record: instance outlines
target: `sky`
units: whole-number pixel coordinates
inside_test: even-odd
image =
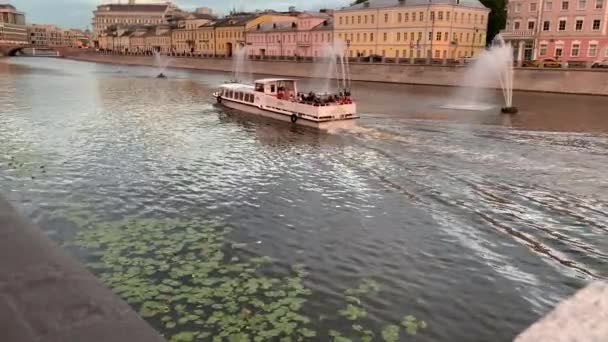
[[[66,28],[80,28],[84,29],[90,26],[92,12],[97,5],[104,3],[117,3],[121,1],[125,4],[128,0],[0,0],[0,3],[9,3],[15,6],[18,10],[26,13],[26,19],[27,23],[54,24]],[[316,10],[320,8],[336,8],[345,6],[350,2],[347,0],[173,0],[179,7],[185,10],[191,10],[197,7],[210,7],[215,13],[224,14],[233,8],[245,10],[266,9],[287,10],[289,6],[294,6],[300,10]],[[154,3],[163,2],[163,0],[138,0],[138,3]]]

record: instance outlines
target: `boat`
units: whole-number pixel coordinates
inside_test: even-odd
[[[359,118],[356,113],[356,104],[351,98],[350,92],[342,91],[336,94],[318,94],[311,92],[306,94],[297,92],[297,81],[293,79],[267,78],[254,81],[252,85],[235,82],[223,83],[213,95],[221,105],[248,113],[283,121],[290,122],[295,125],[299,125],[324,130],[347,128],[355,125],[355,120]]]

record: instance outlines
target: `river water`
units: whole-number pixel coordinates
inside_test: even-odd
[[[231,76],[223,73],[170,71],[168,80],[155,79],[153,68],[103,65],[57,59],[19,58],[0,60],[0,192],[59,243],[70,240],[76,233],[72,227],[57,223],[52,213],[83,202],[110,217],[189,214],[220,218],[233,228],[236,239],[246,244],[251,254],[271,256],[285,265],[305,263],[311,272],[306,284],[316,293],[311,305],[320,314],[338,305],[338,294],[363,277],[373,277],[383,287],[368,315],[377,324],[399,321],[405,312],[427,321],[430,327],[413,339],[423,341],[508,341],[559,302],[589,282],[608,277],[608,115],[608,98],[526,93],[516,93],[514,102],[522,112],[516,116],[502,116],[493,111],[474,113],[440,109],[452,95],[452,88],[362,83],[352,84],[362,118],[356,131],[325,134],[253,118],[217,107],[210,97],[215,87]],[[19,171],[6,164],[12,155],[37,166]],[[487,92],[488,102],[499,103],[499,94]],[[305,81],[303,87],[313,87],[316,81]]]

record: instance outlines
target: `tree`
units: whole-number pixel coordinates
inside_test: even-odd
[[[501,30],[505,28],[507,16],[507,12],[506,8],[507,4],[507,0],[479,0],[482,4],[491,10],[490,14],[489,14],[487,31],[486,42],[489,46],[494,38]]]

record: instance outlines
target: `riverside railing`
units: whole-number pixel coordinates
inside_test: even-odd
[[[474,62],[475,58],[469,57],[457,58],[453,59],[449,58],[432,58],[410,57],[391,58],[378,56],[369,56],[367,57],[348,57],[349,63],[364,64],[389,64],[428,66],[465,66]],[[518,68],[557,69],[585,69],[604,70],[608,71],[608,67],[595,67],[594,62],[588,61],[566,60],[559,60],[559,67],[552,67],[544,66],[542,62],[537,66],[531,66],[525,62],[514,62],[514,67]],[[308,62],[313,63],[323,60],[323,58],[317,57],[289,56],[270,56],[250,55],[247,59],[257,61],[296,62]],[[231,59],[231,57],[224,54],[213,54],[194,52],[191,53],[187,52],[162,53],[165,55],[176,58],[207,59]],[[153,56],[152,50],[130,52],[106,50],[100,50],[96,53],[115,55],[136,56]]]

